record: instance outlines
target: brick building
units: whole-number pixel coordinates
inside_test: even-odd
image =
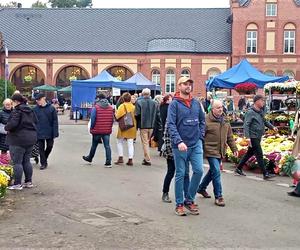
[[[138,71],[153,81],[161,84],[163,92],[174,92],[176,80],[182,75],[190,75],[195,81],[193,93],[197,95],[204,95],[205,89],[205,81],[209,78],[224,71],[245,57],[263,72],[276,75],[287,74],[300,79],[299,58],[300,49],[299,47],[300,35],[297,29],[300,25],[298,17],[300,13],[300,1],[294,0],[231,0],[231,8],[207,9],[0,9],[0,30],[2,38],[9,51],[8,59],[9,67],[9,79],[16,84],[17,88],[26,92],[30,92],[31,88],[45,83],[60,86],[66,86],[70,84],[70,79],[86,79],[94,76],[105,69],[115,76],[125,80]],[[0,75],[4,77],[5,54],[2,50],[0,58]],[[25,81],[25,76],[29,76],[29,81]]]

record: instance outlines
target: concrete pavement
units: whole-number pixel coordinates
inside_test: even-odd
[[[88,153],[91,141],[86,126],[68,125],[60,125],[60,136],[56,141],[49,163],[49,168],[41,172],[36,165],[34,169],[34,181],[36,188],[19,192],[11,192],[8,198],[14,200],[5,216],[0,217],[0,248],[62,248],[85,249],[188,249],[226,248],[299,249],[300,199],[286,196],[289,188],[276,185],[280,183],[289,184],[291,179],[278,177],[274,181],[266,182],[258,179],[235,176],[230,172],[222,174],[226,207],[222,208],[214,205],[214,200],[197,197],[200,210],[200,216],[189,215],[185,217],[179,217],[174,214],[174,203],[166,204],[161,202],[161,192],[163,179],[166,171],[166,162],[152,149],[152,166],[142,166],[142,149],[139,138],[135,146],[136,152],[133,167],[123,166],[114,166],[110,169],[104,168],[104,147],[99,145],[94,162],[90,164],[84,162],[80,157]],[[113,159],[117,159],[115,139],[116,130],[111,138]],[[169,193],[174,202],[173,182]],[[212,187],[207,190],[212,194]]]

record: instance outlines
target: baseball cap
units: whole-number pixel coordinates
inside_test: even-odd
[[[193,83],[193,80],[191,78],[184,76],[182,78],[181,76],[178,80],[177,85],[181,84],[182,83],[188,82]]]
[[[44,97],[46,96],[42,93],[40,93],[36,96],[35,100],[39,100]]]

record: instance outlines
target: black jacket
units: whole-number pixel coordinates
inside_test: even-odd
[[[55,138],[59,136],[58,127],[58,121],[57,112],[55,108],[50,104],[46,104],[45,106],[40,106],[38,105],[33,109],[35,113],[38,120],[37,127],[37,135],[38,139],[51,139]]]
[[[160,113],[162,124],[162,130],[164,131],[166,121],[167,117],[168,110],[169,104],[168,103],[160,105]]]
[[[36,124],[37,120],[35,114],[29,106],[25,104],[18,104],[12,112],[4,129],[9,132],[6,137],[6,142],[8,145],[19,146],[28,146],[36,144],[37,139]]]
[[[3,109],[0,113],[0,123],[6,125],[10,116],[10,115],[12,111],[13,110],[8,110],[4,108]],[[6,134],[0,134],[0,150],[8,151],[9,150],[9,146],[6,143]]]

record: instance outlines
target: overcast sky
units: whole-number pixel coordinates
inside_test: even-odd
[[[196,8],[225,7],[229,7],[229,0],[172,0],[174,1],[168,0],[93,0],[93,7],[96,8]],[[32,4],[37,0],[13,0],[20,3],[22,3],[22,8],[30,8]],[[13,1],[11,0],[0,0],[0,3],[7,3]],[[46,0],[40,0],[43,2],[49,2]]]

